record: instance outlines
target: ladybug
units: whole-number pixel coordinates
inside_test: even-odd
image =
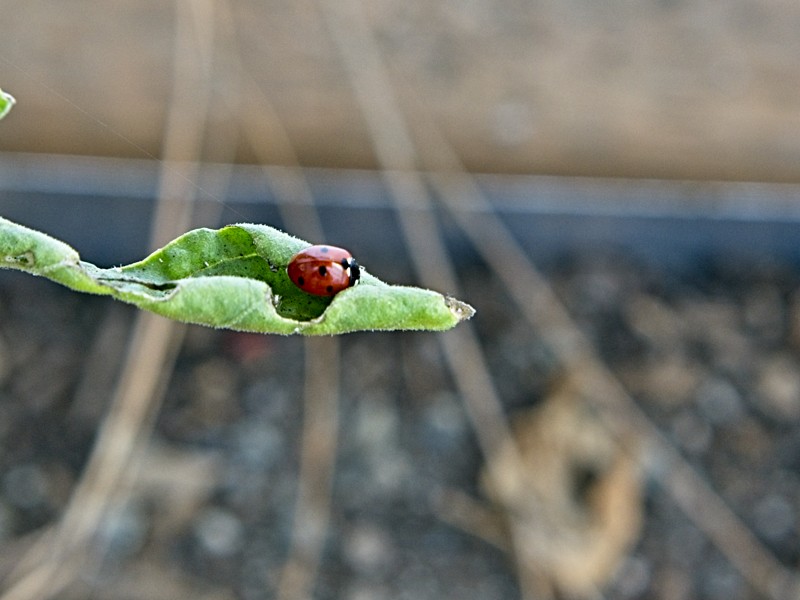
[[[304,249],[291,258],[287,267],[287,273],[292,282],[302,290],[309,294],[321,296],[333,296],[343,290],[356,284],[360,277],[360,269],[358,264],[348,251],[337,247],[325,245],[315,245]]]

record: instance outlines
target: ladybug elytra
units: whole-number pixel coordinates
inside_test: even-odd
[[[287,267],[287,273],[291,281],[299,288],[309,294],[321,296],[333,296],[343,290],[356,284],[360,277],[360,269],[358,264],[348,251],[337,247],[326,245],[313,245],[299,252],[291,258]]]

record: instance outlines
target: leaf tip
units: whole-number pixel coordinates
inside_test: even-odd
[[[460,321],[468,320],[476,313],[475,309],[470,305],[455,298],[450,296],[445,296],[445,302],[448,308],[455,317]]]
[[[0,120],[7,115],[16,102],[15,98],[11,95],[6,92],[3,92],[0,88]]]

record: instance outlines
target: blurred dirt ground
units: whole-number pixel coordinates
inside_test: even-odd
[[[691,273],[660,271],[609,252],[568,253],[547,268],[557,291],[614,372],[628,386],[651,421],[736,512],[758,543],[788,569],[796,568],[800,550],[800,477],[800,360],[798,356],[798,271],[777,262],[726,264],[723,258]],[[190,326],[131,499],[113,509],[94,538],[91,564],[60,597],[78,599],[273,598],[289,551],[302,430],[303,344],[301,339],[231,333]],[[348,335],[341,340],[343,364],[358,366],[342,383],[340,431],[331,501],[332,517],[314,594],[317,599],[514,600],[520,597],[514,561],[486,518],[489,505],[480,481],[481,453],[433,334]],[[0,481],[0,565],[5,573],[32,538],[27,535],[54,522],[71,493],[108,402],[107,393],[124,348],[116,343],[130,332],[134,311],[105,299],[78,296],[44,281],[6,274],[0,282],[0,409],[2,413]],[[719,548],[675,502],[663,474],[662,456],[650,457],[640,493],[597,470],[584,472],[564,489],[541,475],[550,468],[547,429],[564,431],[557,418],[525,443],[536,449],[527,473],[533,486],[523,499],[537,498],[536,486],[547,485],[546,494],[565,494],[543,523],[534,509],[529,536],[549,535],[548,556],[585,526],[581,502],[603,503],[600,486],[610,486],[626,508],[605,525],[605,538],[622,536],[628,553],[608,550],[602,560],[612,562],[599,583],[608,599],[640,598],[742,600],[763,598],[724,553],[751,555],[753,547]],[[467,296],[478,308],[477,330],[505,409],[517,421],[544,402],[563,375],[546,346],[505,308],[504,291],[492,274],[471,264],[461,272]],[[595,439],[586,449],[608,447],[590,423],[579,434]],[[569,435],[553,437],[558,448],[578,448]],[[586,566],[573,564],[576,587]],[[601,462],[606,451],[588,450]],[[541,554],[528,567],[544,565]]]
[[[787,0],[717,2],[670,0],[623,2],[481,0],[440,2],[372,0],[359,5],[375,35],[408,120],[436,123],[471,171],[716,179],[797,181],[800,156],[800,4]],[[17,96],[19,104],[0,132],[1,150],[159,158],[171,90],[177,4],[150,0],[114,2],[34,0],[4,3],[0,54],[1,86]],[[376,167],[370,138],[319,5],[309,0],[290,2],[232,0],[204,3],[216,14],[206,35],[213,37],[213,110],[206,152],[213,160],[215,139],[224,134],[239,138],[238,161],[286,164],[285,155],[255,156],[238,129],[244,112],[259,110],[237,99],[237,86],[255,83],[271,103],[304,166]]]

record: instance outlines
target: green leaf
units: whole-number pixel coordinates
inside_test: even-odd
[[[16,102],[13,96],[5,92],[0,89],[0,119],[6,116],[10,111],[12,107]]]
[[[310,244],[266,225],[244,224],[228,226],[219,230],[199,229],[188,232],[141,261],[127,266],[105,269],[80,260],[78,253],[69,246],[42,233],[0,218],[0,267],[16,269],[43,276],[77,291],[108,295],[150,311],[179,321],[252,332],[289,334],[326,335],[363,330],[445,330],[472,316],[475,310],[465,303],[429,290],[386,284],[363,270],[360,283],[330,298],[309,295],[297,288],[286,275],[286,266],[293,255]]]

